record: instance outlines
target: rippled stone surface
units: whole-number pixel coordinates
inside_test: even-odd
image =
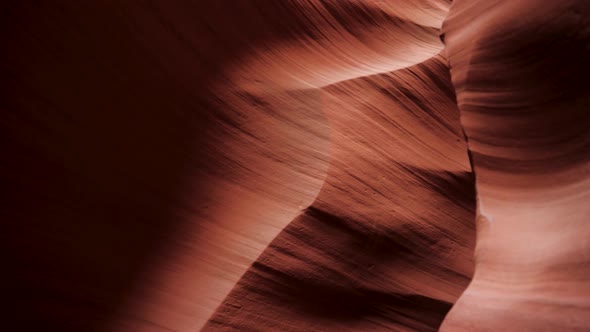
[[[588,115],[584,112],[589,94],[583,83],[588,73],[588,6],[582,1],[566,1],[446,0],[177,0],[173,1],[66,1],[16,2],[0,4],[3,47],[0,64],[2,115],[0,122],[0,182],[6,195],[0,206],[4,226],[0,246],[6,258],[10,330],[107,331],[193,331],[242,330],[265,331],[391,331],[470,330],[588,330],[588,231],[586,218]]]

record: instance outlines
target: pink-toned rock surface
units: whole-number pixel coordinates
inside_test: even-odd
[[[453,4],[443,29],[453,82],[475,169],[478,201],[476,263],[474,279],[445,322],[443,331],[586,331],[590,329],[590,263],[589,185],[590,91],[585,81],[590,73],[590,4],[585,1],[469,1],[457,0]]]
[[[0,249],[4,256],[8,331],[177,331],[214,330],[293,331],[370,330],[436,331],[457,299],[442,327],[447,330],[583,330],[588,328],[588,229],[585,222],[588,117],[583,111],[589,93],[582,83],[588,72],[587,6],[583,1],[454,1],[440,0],[198,0],[167,1],[6,2],[0,5],[2,49],[0,56],[0,183],[2,187]],[[478,218],[476,223],[476,188],[463,133],[467,134],[477,181]],[[446,50],[438,35],[446,16],[443,32]]]
[[[437,57],[420,64],[394,73],[360,78],[324,87],[326,114],[331,121],[330,167],[324,184],[315,201],[281,232],[247,272],[205,327],[204,331],[227,330],[325,331],[435,330],[469,281],[473,271],[474,214],[473,183],[449,75],[443,58]]]

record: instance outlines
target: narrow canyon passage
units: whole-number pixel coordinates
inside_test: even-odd
[[[7,329],[18,331],[401,331],[582,331],[590,329],[590,236],[588,198],[589,189],[590,91],[585,81],[590,74],[590,5],[584,0],[280,0],[59,1],[0,3],[0,36],[4,42],[0,58],[0,182],[2,189],[0,250],[6,263]]]

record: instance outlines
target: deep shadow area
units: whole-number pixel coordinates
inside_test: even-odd
[[[9,316],[16,330],[77,331],[101,330],[122,304],[151,257],[168,237],[172,224],[183,221],[174,213],[179,199],[185,189],[185,175],[190,172],[191,158],[198,158],[201,127],[206,125],[205,116],[198,111],[203,98],[193,93],[209,80],[211,72],[195,71],[193,91],[187,91],[181,76],[173,77],[139,38],[145,35],[133,31],[132,20],[122,5],[93,3],[67,4],[49,3],[32,5],[18,2],[2,5],[1,98],[2,104],[0,181],[4,193],[0,211],[3,224],[1,251],[8,259],[4,274],[10,291],[4,301],[11,308]],[[142,28],[160,29],[155,25]]]
[[[222,1],[145,2],[92,1],[75,3],[67,1],[28,3],[15,2],[0,5],[3,51],[0,57],[0,99],[2,110],[0,122],[0,176],[4,197],[0,205],[0,217],[3,221],[0,249],[5,256],[10,323],[17,330],[100,331],[117,319],[139,280],[152,269],[153,257],[177,237],[178,224],[185,224],[187,201],[198,207],[208,192],[208,184],[194,171],[224,173],[224,163],[210,158],[212,123],[212,115],[223,116],[211,95],[212,83],[225,83],[222,71],[230,65],[239,66],[241,60],[262,41],[285,41],[325,37],[309,30],[306,13],[292,11],[298,1],[249,0],[233,1],[230,10]],[[328,10],[342,21],[344,16],[360,16],[342,23],[360,29],[385,24],[414,28],[414,23],[386,18],[381,11],[368,7],[356,12],[354,6],[346,6],[339,12],[337,2],[327,2]],[[429,36],[433,29],[419,27],[419,36]],[[139,320],[139,315],[122,319]]]

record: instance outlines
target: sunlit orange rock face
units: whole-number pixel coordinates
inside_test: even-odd
[[[583,110],[589,95],[583,80],[588,76],[588,7],[582,0],[545,3],[541,1],[447,0],[182,0],[153,2],[67,1],[2,3],[0,74],[2,108],[0,182],[5,193],[0,210],[4,228],[0,242],[5,258],[9,331],[388,331],[585,330],[590,328],[588,264],[586,193],[588,115]]]

